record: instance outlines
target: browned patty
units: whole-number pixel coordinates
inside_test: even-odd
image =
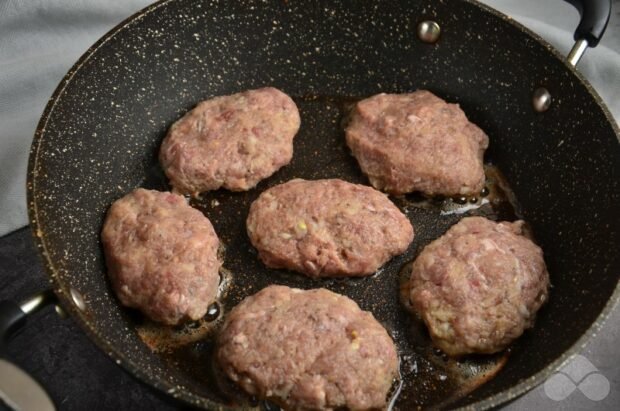
[[[449,229],[447,233],[424,248],[412,266],[410,302],[428,326],[433,342],[449,355],[457,356],[472,353],[493,353],[504,349],[534,323],[536,313],[548,296],[549,278],[541,249],[522,233],[523,221],[497,223],[481,217],[467,217]]]
[[[217,257],[219,240],[209,220],[200,212],[190,207],[182,196],[164,192],[138,189],[113,203],[108,211],[101,235],[109,277],[116,294],[123,305],[139,309],[153,320],[172,325],[187,319],[196,320],[205,315],[208,307],[216,297],[219,280],[218,270],[221,264]]]
[[[201,192],[218,189],[222,187],[234,191],[245,191],[253,187],[260,181],[290,162],[293,154],[293,139],[300,126],[300,117],[297,107],[290,97],[275,88],[268,87],[226,96],[216,97],[202,102],[178,121],[172,125],[160,148],[160,162],[174,189],[181,193],[196,195]]]
[[[370,275],[391,258],[405,251],[413,239],[413,227],[407,218],[384,194],[366,186],[353,184],[337,179],[331,179],[311,181],[296,179],[266,190],[252,205],[247,219],[247,231],[253,245],[258,249],[261,260],[269,267],[291,269],[313,277],[346,276]]]
[[[483,154],[488,145],[488,138],[484,132],[468,120],[457,104],[450,104],[429,92],[422,90],[407,94],[379,94],[361,101],[356,105],[346,132],[346,140],[361,168],[375,188],[396,194],[420,191],[430,195],[474,195],[479,193],[484,186]]]
[[[273,285],[244,300],[230,312],[218,337],[216,355],[219,365],[227,376],[249,394],[265,399],[270,399],[291,410],[330,410],[342,408],[356,410],[379,409],[385,407],[387,394],[397,373],[398,360],[395,345],[385,330],[369,312],[362,311],[353,300],[324,289],[302,290]]]

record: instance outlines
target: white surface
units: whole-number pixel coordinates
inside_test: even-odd
[[[148,0],[0,0],[0,206],[0,236],[27,224],[26,199],[26,174],[29,149],[37,123],[49,98],[60,81],[75,62],[94,42],[123,19],[149,4]]]

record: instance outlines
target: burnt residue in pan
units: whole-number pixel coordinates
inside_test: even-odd
[[[390,198],[412,221],[417,236],[407,252],[391,260],[375,274],[366,278],[314,280],[292,272],[266,268],[260,261],[246,234],[245,221],[250,204],[264,189],[294,178],[316,179],[323,178],[339,178],[356,183],[369,184],[346,146],[343,130],[351,108],[359,98],[306,96],[294,98],[300,110],[303,124],[294,143],[294,157],[291,163],[250,191],[238,193],[221,190],[203,194],[189,202],[211,219],[225,250],[220,295],[209,314],[202,320],[175,328],[164,327],[136,318],[137,331],[143,341],[169,364],[208,389],[210,396],[230,405],[241,405],[249,408],[278,409],[271,403],[261,403],[239,394],[216,370],[214,359],[215,340],[226,314],[244,298],[271,284],[281,284],[305,289],[323,287],[352,298],[365,310],[369,310],[386,328],[396,342],[400,356],[400,379],[395,381],[390,400],[390,409],[404,410],[445,405],[465,395],[495,375],[508,360],[509,351],[489,356],[469,356],[458,360],[449,358],[433,347],[426,328],[406,307],[407,300],[400,297],[406,289],[411,263],[424,246],[441,235],[464,216],[481,215],[496,220],[516,220],[520,214],[515,198],[498,168],[493,165],[491,159],[486,159],[486,186],[480,194],[471,198],[427,198],[417,193]],[[160,169],[153,169],[144,182],[144,186],[162,190],[169,189]]]

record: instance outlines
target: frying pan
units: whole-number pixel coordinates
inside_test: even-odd
[[[34,237],[59,302],[99,348],[142,381],[199,408],[224,410],[257,405],[228,394],[211,372],[212,340],[227,312],[243,298],[274,282],[303,288],[326,287],[355,299],[363,309],[372,311],[393,336],[401,353],[401,387],[394,386],[393,409],[406,410],[415,407],[492,407],[532,389],[571,358],[600,325],[619,298],[620,252],[620,156],[619,129],[595,91],[573,67],[587,46],[596,46],[609,18],[610,1],[585,2],[570,63],[536,35],[496,11],[470,0],[416,1],[244,2],[180,0],[158,2],[126,20],[89,49],[62,81],[46,108],[33,141],[28,173],[28,204]],[[287,271],[267,269],[260,263],[244,232],[248,205],[266,188],[298,176],[308,179],[339,177],[353,182],[368,183],[344,145],[342,122],[354,101],[380,92],[401,93],[424,88],[449,101],[459,103],[470,119],[488,133],[491,143],[485,159],[495,207],[458,207],[459,200],[424,200],[415,195],[392,198],[412,220],[417,236],[407,253],[390,261],[378,274],[364,279],[314,281]],[[208,318],[175,330],[159,327],[118,304],[108,284],[99,235],[108,205],[136,187],[170,189],[157,162],[157,149],[170,124],[201,100],[267,85],[276,86],[295,98],[303,118],[292,163],[246,193],[216,191],[191,201],[211,219],[225,247],[222,295]],[[554,287],[532,330],[525,333],[505,354],[453,362],[432,349],[425,335],[400,302],[400,271],[429,243],[465,215],[480,213],[499,219],[525,218],[544,253]],[[47,298],[36,298],[21,307],[5,302],[0,306],[2,333],[13,331],[25,313]]]

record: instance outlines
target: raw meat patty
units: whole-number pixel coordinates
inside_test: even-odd
[[[392,257],[405,251],[413,239],[413,227],[405,215],[390,201],[386,195],[366,186],[353,184],[337,179],[331,179],[311,181],[296,179],[266,190],[252,205],[247,220],[247,231],[253,245],[258,249],[261,260],[269,267],[291,269],[313,277],[348,276],[360,276],[372,274]]]
[[[218,270],[221,264],[217,257],[219,240],[209,220],[200,212],[190,207],[182,196],[164,192],[138,189],[113,203],[107,214],[101,236],[103,243],[108,273],[117,296],[123,305],[139,309],[153,320],[172,325],[187,319],[195,320],[204,316],[208,307],[216,297],[219,280]]]
[[[219,189],[221,187],[234,191],[245,191],[253,187],[260,181],[290,162],[293,154],[293,139],[300,126],[300,117],[297,107],[290,97],[275,88],[268,87],[227,96],[216,97],[202,102],[178,121],[172,125],[160,148],[160,162],[174,189],[180,193],[196,195],[200,192]]]
[[[369,312],[362,311],[356,303],[348,298],[324,289],[304,291],[283,286],[270,286],[247,298],[230,312],[218,337],[216,357],[223,372],[249,394],[269,399],[291,410],[329,410],[346,408],[353,410],[380,409],[386,405],[386,396],[397,374],[398,359],[395,345],[386,331]]]
[[[396,194],[420,191],[430,195],[478,195],[484,186],[483,154],[488,145],[488,138],[484,132],[468,120],[457,104],[450,104],[429,92],[421,90],[407,94],[379,94],[359,102],[352,113],[350,122],[346,130],[346,140],[361,168],[375,188]]]
[[[493,353],[504,349],[534,323],[536,313],[548,296],[549,278],[543,258],[542,250],[523,234],[523,221],[497,223],[481,217],[467,217],[448,230],[446,234],[425,247],[413,264],[410,287],[410,302],[429,328],[431,337],[436,345],[449,355],[456,356],[472,353]]]

